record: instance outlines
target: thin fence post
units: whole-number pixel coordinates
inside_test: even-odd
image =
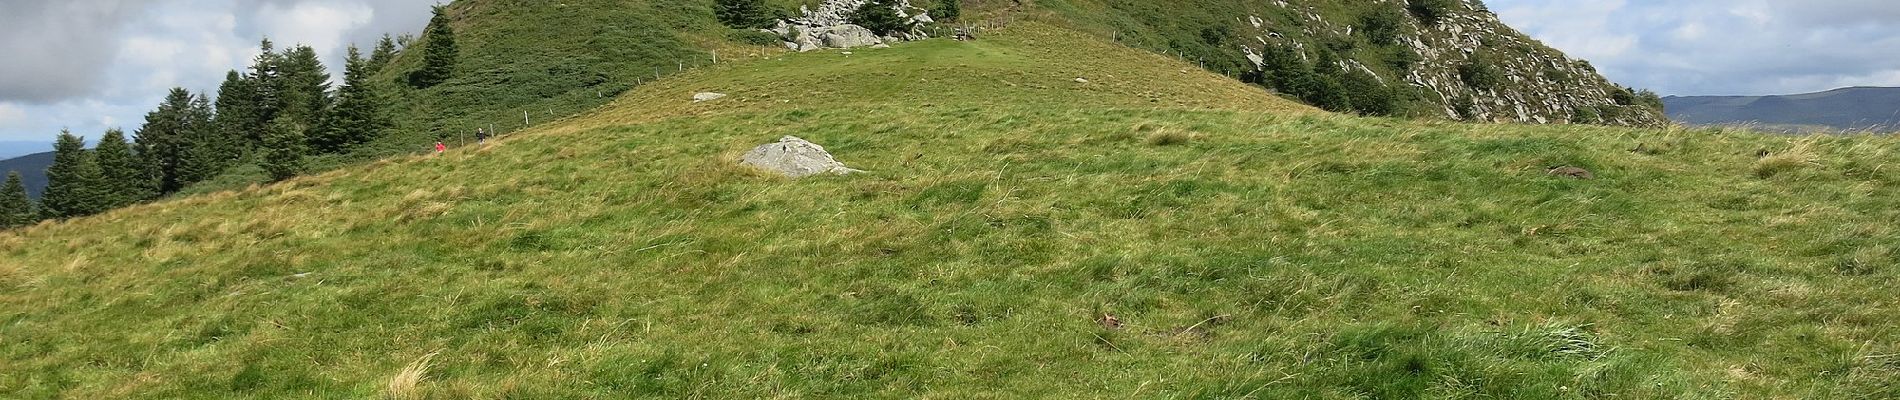
[[[523,114],[524,124],[524,128],[530,125],[529,118],[529,112],[524,110]]]

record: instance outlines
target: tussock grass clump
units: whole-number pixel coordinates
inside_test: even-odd
[[[1160,147],[1182,145],[1186,144],[1194,140],[1196,135],[1185,131],[1170,129],[1165,129],[1148,135],[1145,141],[1148,145]]]
[[[1590,330],[1591,325],[1587,324],[1578,325],[1568,324],[1553,321],[1542,326],[1531,330],[1526,336],[1536,337],[1541,340],[1543,350],[1550,354],[1561,357],[1573,357],[1591,360],[1601,359],[1614,350],[1614,348],[1600,344],[1602,340],[1596,333]]]
[[[1151,122],[1144,122],[1135,126],[1132,130],[1137,137],[1143,137],[1143,142],[1149,146],[1162,147],[1184,145],[1199,139],[1201,135],[1193,131],[1172,127]]]
[[[31,283],[32,276],[18,266],[12,265],[0,264],[0,292],[10,291],[26,287]]]
[[[1892,269],[1895,264],[1900,261],[1900,255],[1887,246],[1877,245],[1859,248],[1848,254],[1842,256],[1836,267],[1836,271],[1844,275],[1861,276],[1871,275]]]
[[[1752,169],[1755,176],[1762,179],[1766,179],[1809,168],[1819,166],[1818,157],[1814,154],[1809,141],[1804,141],[1789,149],[1781,152],[1771,153],[1758,159]]]
[[[421,398],[418,389],[429,373],[433,360],[440,352],[432,352],[408,364],[388,381],[385,390],[386,398],[394,400],[411,400]]]

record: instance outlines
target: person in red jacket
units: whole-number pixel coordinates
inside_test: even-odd
[[[437,141],[434,146],[436,153],[442,153],[446,151],[446,145],[440,141]]]

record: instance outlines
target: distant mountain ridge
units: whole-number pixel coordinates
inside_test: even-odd
[[[4,174],[10,171],[15,171],[19,172],[30,196],[37,199],[47,185],[46,169],[52,164],[54,152],[42,152],[8,159],[0,160],[0,179],[4,179]]]
[[[1765,129],[1791,131],[1831,130],[1850,131],[1870,130],[1885,131],[1900,129],[1900,87],[1850,87],[1821,92],[1789,95],[1751,96],[1672,96],[1664,98],[1666,111],[1671,120],[1690,125],[1756,125]]]
[[[52,143],[48,142],[32,141],[0,141],[0,159],[9,159],[28,155],[36,153],[47,152],[53,149]]]

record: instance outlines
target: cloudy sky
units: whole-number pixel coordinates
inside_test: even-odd
[[[383,33],[417,32],[426,24],[434,0],[0,0],[0,141],[27,140],[50,142],[62,127],[92,139],[111,126],[133,132],[171,87],[184,87],[194,92],[215,91],[228,70],[244,68],[257,53],[258,40],[267,35],[281,47],[297,43],[310,45],[322,55],[331,75],[338,75],[345,48],[352,43],[371,48]]]
[[[319,50],[334,75],[347,43],[369,46],[383,33],[417,32],[426,22],[432,0],[0,0],[0,140],[48,141],[63,127],[93,139],[110,126],[134,130],[170,87],[178,86],[197,91],[214,91],[227,70],[245,67],[256,53],[256,40],[267,35],[282,45],[302,42]],[[1489,0],[1488,5],[1508,23],[1576,57],[1587,59],[1617,82],[1676,95],[1798,93],[1855,85],[1900,85],[1900,0]]]
[[[1900,86],[1900,0],[1490,0],[1485,3],[1507,23],[1573,56],[1589,60],[1614,81],[1671,95],[1739,95],[1805,93],[1847,86]]]

